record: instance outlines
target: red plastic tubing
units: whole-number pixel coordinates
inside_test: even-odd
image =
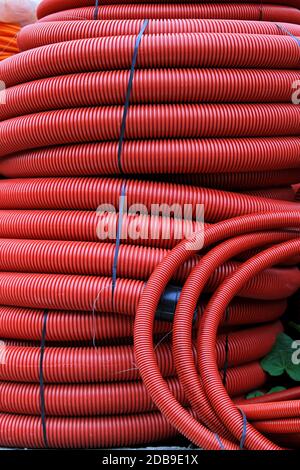
[[[39,390],[42,330],[47,309],[46,345],[43,364],[47,437],[50,447],[67,448],[141,445],[173,438],[179,431],[202,449],[239,449],[243,428],[242,410],[248,418],[245,449],[278,449],[290,430],[295,443],[299,432],[298,403],[244,403],[242,396],[255,388],[268,387],[267,376],[258,361],[270,352],[283,326],[280,320],[289,299],[300,287],[299,260],[300,206],[291,185],[299,182],[299,108],[292,100],[300,68],[300,4],[299,0],[212,2],[109,0],[99,8],[96,22],[94,0],[42,0],[38,10],[39,22],[22,30],[17,41],[22,53],[0,63],[0,79],[6,83],[6,104],[0,107],[0,175],[6,177],[0,183],[0,336],[6,343],[4,364],[0,363],[0,446],[44,447]],[[150,21],[140,43],[120,162],[118,152],[125,97],[136,38],[146,17]],[[178,294],[174,323],[163,321],[156,311],[165,287]],[[117,281],[111,282],[116,253],[116,239],[113,234],[99,240],[108,227],[118,227],[122,214],[122,241],[116,262]],[[120,194],[125,186],[128,206],[143,204],[147,210],[141,214],[121,213]],[[169,218],[150,210],[163,204],[175,207]],[[198,204],[205,205],[205,227],[196,218]],[[112,204],[116,212],[95,213],[101,204]],[[180,217],[184,204],[190,204],[190,219],[182,221]],[[297,396],[297,390],[280,396],[284,401]],[[146,237],[124,236],[132,228]]]
[[[169,68],[219,67],[283,69],[290,68],[299,69],[299,47],[294,39],[289,36],[283,36],[218,33],[183,33],[164,35],[145,35],[141,44],[138,64],[138,68]],[[70,41],[63,43],[53,44],[30,50],[1,63],[0,70],[1,77],[8,87],[31,80],[69,73],[108,70],[130,69],[136,36],[130,35],[86,39]],[[164,54],[167,49],[169,54]]]
[[[98,178],[43,178],[39,179],[25,179],[5,180],[1,182],[0,191],[0,207],[7,210],[14,209],[87,210],[96,211],[103,204],[111,204],[118,211],[120,200],[121,191],[124,180],[120,179]],[[144,205],[150,213],[154,205],[161,206],[162,202],[171,207],[175,203],[182,207],[189,204],[193,216],[196,217],[197,204],[205,206],[205,218],[207,222],[213,222],[248,213],[298,209],[300,204],[283,201],[279,201],[210,189],[175,184],[133,180],[126,181],[126,193],[128,208],[138,203]],[[26,191],[26,200],[23,196]],[[176,211],[182,210],[178,207]]]
[[[236,104],[221,105],[206,104],[208,105],[168,105],[138,106],[130,108],[127,119],[126,139],[150,139],[216,137],[264,136],[297,135],[299,131],[299,107],[292,104]],[[82,142],[116,140],[118,137],[120,120],[122,119],[123,107],[81,109],[54,111],[46,113],[34,114],[12,119],[0,123],[0,136],[2,143],[0,157],[12,153],[27,149],[56,145]]]
[[[58,448],[98,448],[100,442],[103,447],[129,446],[138,443],[143,444],[159,440],[163,441],[177,434],[162,415],[158,413],[146,413],[141,414],[121,416],[72,418],[58,417],[48,417],[46,420],[48,443],[49,447]],[[3,445],[10,447],[20,447],[41,448],[45,447],[40,417],[0,413],[0,440]]]
[[[175,69],[136,70],[131,99],[132,104],[167,103],[201,103],[252,102],[256,103],[271,102],[291,103],[291,90],[293,83],[298,80],[299,74],[292,70],[244,69]],[[6,105],[0,108],[0,116],[1,120],[42,111],[87,106],[123,105],[124,97],[129,77],[128,71],[121,70],[115,71],[76,73],[45,78],[31,82],[13,86],[6,91]],[[217,88],[214,81],[218,82]],[[92,88],[94,93],[89,93]],[[248,87],[245,89],[245,81]]]
[[[137,362],[142,377],[149,392],[157,406],[177,429],[198,445],[205,448],[216,449],[220,448],[220,444],[216,440],[214,434],[188,414],[167,390],[158,368],[153,354],[152,339],[153,317],[159,297],[172,272],[180,263],[189,258],[196,248],[197,236],[191,245],[191,241],[184,241],[175,248],[155,270],[149,280],[141,298],[136,317],[135,330],[135,350]],[[216,378],[214,372],[214,361],[209,354],[215,353],[214,342],[210,335],[205,336],[202,332],[204,322],[202,318],[200,333],[202,339],[208,338],[205,344],[208,349],[207,353],[203,352],[200,358],[200,371],[203,366],[208,378],[203,377],[205,390],[208,394],[205,400],[207,413],[218,413],[214,419],[214,427],[224,433],[224,424],[237,439],[241,439],[243,424],[243,419],[240,413],[228,398],[221,381]],[[268,230],[281,227],[300,225],[299,212],[290,212],[244,216],[220,223],[206,230],[205,235],[205,246],[209,246],[225,237],[235,236],[240,233],[248,233],[264,229]],[[246,442],[247,448],[266,449],[274,449],[278,447],[270,442],[248,424],[248,429]],[[224,296],[220,286],[221,295],[217,292],[214,297],[218,298],[219,304],[214,300],[214,309],[205,309],[204,318],[207,312],[219,311],[223,318],[224,310],[223,305],[228,302],[228,297]],[[278,258],[296,253],[299,248],[299,241],[291,242],[283,246],[283,252]],[[246,265],[231,276],[239,280],[239,285],[243,284],[242,269],[251,278],[251,274]],[[264,254],[256,256],[257,260],[266,256],[265,266],[272,264],[273,258]],[[237,289],[237,285],[229,277],[225,285]],[[224,448],[232,448],[230,442],[223,439]],[[262,269],[262,262],[259,262],[256,268],[257,272]],[[210,399],[214,402],[214,412],[212,412]],[[211,387],[208,382],[213,379]],[[206,358],[205,364],[203,360],[204,354]],[[227,256],[231,255],[226,249]],[[210,368],[206,369],[209,362]],[[222,296],[223,301],[219,302]]]
[[[37,14],[39,19],[40,19],[48,15],[62,10],[66,10],[76,8],[81,8],[87,6],[94,6],[94,0],[65,0],[63,6],[59,0],[45,0],[38,5]],[[155,5],[161,3],[160,0],[152,0],[147,2],[144,0],[140,1],[134,0],[106,0],[106,5],[116,5],[120,4],[124,5],[129,4],[141,4],[146,3]],[[265,5],[269,3],[282,5],[283,4],[299,8],[300,6],[299,0],[268,0],[264,1]],[[261,3],[260,0],[236,0],[232,3],[238,4],[241,3],[245,4],[250,3],[254,4],[257,3]],[[167,0],[163,3],[167,4],[170,3],[174,4],[179,3],[183,3],[178,0]],[[193,4],[194,3],[199,3],[195,0],[191,0],[187,3]],[[225,1],[227,0],[221,0],[217,3],[230,3]],[[204,3],[213,3],[213,0],[208,0]]]
[[[127,338],[132,336],[134,319],[130,317],[117,315],[113,313],[98,314],[95,318],[90,311],[60,311],[51,310],[48,317],[47,328],[47,342],[89,341],[94,331],[98,340],[107,341],[119,338]],[[43,310],[3,306],[0,310],[0,336],[6,338],[40,341],[44,314]],[[238,299],[230,304],[229,309],[230,316],[228,321],[223,320],[223,324],[234,326],[257,324],[278,320],[286,310],[287,304],[286,300],[276,301],[261,301],[245,299]],[[173,324],[163,321],[155,321],[155,334],[170,332]],[[200,316],[208,301],[199,303]]]
[[[193,293],[191,298],[194,299],[201,292],[202,281],[210,269],[214,270],[214,266],[222,263],[229,256],[233,256],[246,247],[251,247],[258,246],[263,243],[268,238],[268,234],[262,234],[256,234],[246,235],[234,239],[224,243],[224,248],[220,246],[206,255],[203,259],[192,272],[183,289],[182,295],[179,301],[176,313],[174,327],[174,356],[178,373],[185,390],[189,398],[195,409],[201,415],[207,416],[208,423],[212,421],[211,413],[208,407],[204,405],[207,401],[194,366],[193,361],[191,361],[189,349],[190,339],[189,324],[190,326],[190,308],[184,316],[183,312],[186,304],[186,296],[194,279],[198,278],[200,270],[202,269],[203,277],[199,282],[199,288],[193,288]],[[220,289],[220,291],[226,282],[226,280]],[[201,321],[200,329],[203,326]],[[184,339],[187,342],[183,344]],[[242,270],[242,266],[238,271]]]
[[[212,4],[208,2],[204,4],[195,4],[194,1],[189,4],[176,2],[172,4],[157,2],[150,4],[105,5],[103,9],[99,8],[98,15],[98,20],[119,19],[135,19],[148,18],[157,19],[164,18],[169,19],[180,18],[231,19],[253,21],[281,21],[291,23],[299,24],[300,20],[300,14],[298,8],[280,5],[257,4],[256,2],[248,4],[244,2],[240,5],[240,0],[236,3],[218,3]],[[45,22],[49,21],[88,20],[94,19],[95,7],[85,7],[81,8],[76,8],[51,14],[42,18],[41,21]]]
[[[119,382],[136,380],[139,376],[138,370],[134,365],[133,346],[102,346],[101,348],[73,347],[62,348],[56,347],[49,347],[45,349],[44,370],[44,380],[48,383],[76,383]],[[274,322],[271,327],[267,326],[256,327],[249,331],[232,333],[231,344],[232,349],[230,360],[231,367],[255,362],[269,352],[274,344],[277,334],[283,330],[280,322]],[[39,382],[39,363],[40,347],[32,347],[12,346],[8,345],[5,352],[6,363],[0,366],[0,380],[19,382]],[[171,348],[169,344],[159,346],[156,350],[158,363],[164,376],[174,375],[174,367],[172,359]],[[218,365],[220,369],[224,366],[225,359],[224,352],[225,336],[220,335],[217,345]],[[246,351],[239,350],[241,343],[245,344]],[[22,364],[22,369],[18,368],[18,364]]]
[[[249,138],[234,139],[230,138],[209,139],[167,140],[128,141],[124,143],[122,155],[122,171],[126,174],[161,174],[161,178],[170,173],[184,176],[179,181],[196,185],[228,189],[274,186],[299,182],[298,157],[297,151],[300,144],[299,138],[295,137]],[[5,176],[11,178],[35,177],[117,175],[121,173],[118,164],[118,145],[114,142],[104,142],[52,147],[20,152],[0,160],[0,172]],[[266,170],[273,167],[273,172]],[[233,158],[228,158],[229,153]]]
[[[0,271],[19,273],[37,273],[106,276],[110,277],[115,251],[115,244],[52,241],[17,240],[0,239],[0,249],[2,254],[0,264]],[[154,269],[164,258],[168,251],[166,250],[126,245],[120,247],[117,265],[118,277],[146,281]],[[276,290],[275,297],[288,296],[297,286],[300,278],[300,274],[296,268],[289,268],[271,269],[266,271],[256,279],[256,285],[250,283],[242,293],[250,297],[254,292],[258,295],[267,297],[272,295],[272,290]],[[215,270],[206,287],[206,291],[214,290],[215,286],[238,267],[240,263],[232,261]],[[199,261],[200,257],[196,256],[187,263],[183,264],[174,276],[175,280],[182,282],[186,279],[194,265]],[[294,236],[288,233],[275,233],[265,238],[266,242],[287,240]],[[284,284],[284,280],[288,280],[288,288]]]
[[[142,20],[121,20],[103,20],[99,22],[83,21],[57,21],[42,23],[38,23],[23,28],[18,36],[18,44],[21,50],[23,51],[50,44],[85,38],[139,34],[142,24]],[[222,20],[210,19],[205,20],[199,19],[184,19],[165,20],[165,19],[150,20],[144,35],[155,34],[194,33],[231,33],[254,34],[286,35],[285,31],[274,24],[269,22],[257,21]],[[279,23],[280,27],[287,28],[294,36],[299,36],[300,28],[298,24],[291,24]]]

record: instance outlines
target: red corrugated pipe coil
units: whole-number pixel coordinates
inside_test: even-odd
[[[270,403],[241,399],[247,393],[265,385],[268,379],[259,362],[272,348],[284,325],[280,320],[287,307],[288,298],[300,288],[299,255],[299,208],[295,186],[300,180],[299,140],[300,108],[296,104],[300,62],[300,1],[294,0],[216,2],[147,2],[108,0],[96,10],[93,0],[43,0],[38,9],[38,23],[22,28],[17,41],[22,53],[0,63],[0,79],[6,83],[6,103],[0,106],[0,186],[0,337],[5,341],[0,363],[0,446],[69,448],[127,446],[173,440],[178,432],[203,449],[238,449],[242,436],[246,449],[278,449],[292,432],[291,446],[299,446],[298,389],[284,393]],[[136,39],[146,18],[149,22],[140,43],[120,159],[120,130]],[[124,190],[128,206],[143,204],[148,213],[123,213],[121,195]],[[177,205],[169,220],[162,212],[150,213],[153,204]],[[119,250],[114,235],[99,240],[99,235],[121,224]],[[204,204],[206,226],[196,220],[197,204]],[[95,213],[101,204],[113,204],[115,213]],[[179,218],[183,205],[190,204],[190,219],[183,221]],[[247,418],[247,434],[243,437],[243,412]],[[199,248],[204,236],[204,251]],[[194,239],[184,239],[193,232]]]

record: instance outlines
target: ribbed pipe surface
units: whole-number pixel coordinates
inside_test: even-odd
[[[179,431],[199,447],[207,449],[238,449],[243,427],[239,405],[248,417],[245,449],[277,450],[290,431],[297,447],[297,404],[243,402],[244,395],[255,389],[269,388],[268,378],[258,361],[270,352],[285,323],[281,321],[290,297],[300,288],[299,253],[299,162],[300,114],[297,104],[299,72],[300,1],[290,0],[225,2],[108,0],[96,10],[94,0],[43,0],[38,9],[39,22],[23,29],[17,38],[21,53],[0,63],[0,78],[6,85],[6,104],[0,107],[0,234],[0,336],[4,342],[5,361],[0,361],[0,446],[45,448],[45,432],[50,448],[136,446],[174,439]],[[145,19],[150,19],[139,46],[122,148],[119,141],[125,99],[135,43]],[[44,382],[46,422],[41,423],[41,383]],[[199,219],[198,207],[203,204],[205,225]],[[283,397],[298,397],[297,390]],[[121,193],[128,198],[124,210]],[[188,208],[188,217],[182,219],[183,209]],[[45,339],[44,357],[39,344]]]

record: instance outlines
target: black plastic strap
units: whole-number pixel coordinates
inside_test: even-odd
[[[114,304],[114,295],[116,286],[117,276],[118,259],[121,242],[121,240],[123,221],[124,209],[125,205],[126,189],[127,182],[125,180],[122,185],[121,192],[120,202],[119,207],[119,213],[118,226],[116,240],[116,244],[113,263],[112,276],[112,298]]]
[[[259,21],[263,21],[263,1],[261,0],[259,7]]]
[[[246,415],[245,414],[243,411],[244,410],[239,409],[240,413],[241,412],[243,419],[243,430],[241,439],[240,444],[240,449],[243,450],[244,448],[245,443],[247,436],[247,424],[248,424]]]
[[[287,28],[281,25],[277,24],[276,23],[277,28],[283,32],[284,32],[288,35],[295,40],[298,45],[299,47],[300,45],[300,39],[292,34]]]
[[[240,442],[240,449],[243,450],[244,450],[244,448],[247,436],[247,427],[248,421],[247,423],[247,418],[243,410],[239,409],[240,413],[241,412],[243,419],[243,427],[242,436]],[[215,437],[217,441],[220,446],[221,450],[225,450],[225,448],[222,442],[220,437],[215,432]]]
[[[126,121],[130,102],[130,98],[132,89],[134,75],[135,69],[139,48],[141,41],[143,35],[149,23],[149,19],[145,19],[143,23],[139,34],[136,40],[133,57],[132,61],[130,75],[126,95],[124,109],[121,126],[120,136],[118,150],[118,166],[120,173],[123,173],[122,168],[122,160],[121,162],[123,143],[125,134],[126,126]]]
[[[95,0],[95,5],[94,16],[94,20],[98,20],[99,6],[99,0]]]
[[[223,369],[223,384],[225,388],[227,384],[227,376],[229,361],[228,362],[229,352],[229,335],[227,332],[225,340],[225,361]],[[228,323],[229,319],[229,307],[227,307],[225,317],[225,323]]]
[[[171,284],[169,284],[165,289],[160,299],[158,307],[157,307],[155,319],[172,323],[173,322],[175,313],[177,306],[182,290],[182,288]],[[193,323],[197,321],[199,307],[197,307],[194,314]]]
[[[225,450],[225,448],[219,436],[217,435],[219,434],[215,434],[216,439],[219,445],[221,450]]]
[[[39,372],[40,390],[41,415],[42,421],[43,434],[44,444],[46,448],[48,448],[48,444],[46,424],[45,400],[44,386],[43,365],[45,349],[46,337],[47,328],[48,310],[44,311],[43,323],[41,343],[40,364]]]

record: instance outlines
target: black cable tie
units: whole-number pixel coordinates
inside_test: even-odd
[[[215,433],[215,437],[217,441],[220,446],[221,451],[222,450],[225,450],[225,448],[219,436],[217,436],[219,435]]]
[[[239,409],[240,413],[241,412],[243,419],[243,430],[241,439],[240,444],[240,449],[243,450],[244,448],[245,443],[247,436],[247,424],[248,424],[246,415],[243,410]]]
[[[119,210],[118,227],[116,239],[116,244],[113,263],[112,274],[112,299],[114,305],[114,295],[116,286],[117,276],[118,259],[121,242],[122,229],[123,223],[123,219],[125,203],[126,191],[127,182],[125,180],[122,185],[121,192],[120,202],[119,206]]]
[[[229,335],[227,332],[225,340],[225,360],[223,370],[223,384],[225,388],[227,384],[227,375],[229,363],[228,359],[229,355]],[[227,307],[225,317],[225,323],[228,323],[229,319],[229,307]]]
[[[99,0],[95,0],[95,5],[94,16],[94,20],[98,20],[99,6]]]
[[[295,36],[285,27],[276,23],[275,23],[278,29],[285,33],[295,40],[299,47],[300,47],[300,42],[299,38]]]
[[[124,109],[121,126],[120,136],[118,150],[118,167],[121,174],[123,173],[122,168],[122,160],[121,162],[123,143],[125,134],[126,126],[126,121],[129,107],[134,75],[135,69],[139,48],[141,41],[143,35],[149,23],[149,19],[145,19],[143,23],[139,34],[136,40],[133,57],[132,61],[130,75],[126,95]]]
[[[263,2],[262,0],[260,1],[259,10],[259,21],[263,21]]]

